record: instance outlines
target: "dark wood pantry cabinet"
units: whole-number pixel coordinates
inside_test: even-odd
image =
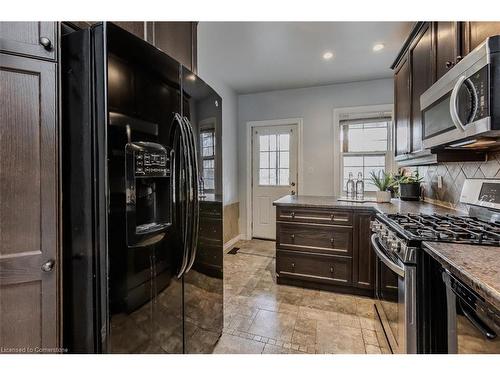
[[[396,59],[391,67],[394,71],[394,144],[395,158],[400,166],[426,164],[432,164],[439,161],[484,160],[484,155],[480,153],[466,154],[462,151],[439,153],[434,154],[422,148],[422,136],[423,122],[420,106],[420,97],[430,86],[444,75],[464,57],[469,52],[490,36],[500,34],[500,22],[432,22],[428,21],[415,24]]]
[[[57,65],[53,60],[55,52],[46,53],[45,47],[37,46],[36,38],[50,37],[56,51],[56,23],[27,23],[0,23],[2,31],[2,52],[0,56],[0,278],[0,348],[4,351],[36,352],[42,350],[58,348],[60,341],[60,310],[59,197],[58,136]],[[45,41],[39,40],[40,46]]]

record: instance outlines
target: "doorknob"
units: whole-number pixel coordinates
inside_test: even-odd
[[[51,259],[43,263],[41,267],[42,271],[47,272],[51,272],[53,269],[55,264],[55,260]]]

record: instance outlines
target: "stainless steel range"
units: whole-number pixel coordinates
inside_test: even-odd
[[[419,255],[422,241],[439,241],[496,246],[500,246],[500,180],[466,180],[461,195],[461,202],[470,205],[469,216],[408,214],[379,214],[371,224],[373,234],[371,239],[372,247],[378,258],[376,270],[376,307],[379,318],[393,353],[416,353],[427,352],[420,342],[424,325],[421,308],[423,298],[417,298],[430,286],[425,286],[425,277],[419,268]]]

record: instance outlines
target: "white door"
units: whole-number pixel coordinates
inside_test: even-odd
[[[252,236],[256,238],[271,239],[276,239],[276,210],[272,203],[281,197],[290,194],[295,194],[297,190],[297,156],[298,152],[297,131],[297,124],[265,127],[267,126],[253,127],[252,132],[252,142],[253,146],[252,157],[253,162],[252,181]]]

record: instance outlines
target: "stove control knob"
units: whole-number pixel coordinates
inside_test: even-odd
[[[400,246],[400,242],[397,238],[393,238],[389,243],[390,249],[393,252],[398,253]]]

